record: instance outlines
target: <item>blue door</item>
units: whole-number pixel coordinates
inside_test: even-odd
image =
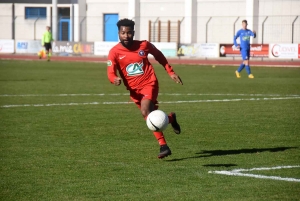
[[[118,36],[118,30],[117,25],[116,25],[119,19],[119,18],[118,14],[104,14],[104,41],[119,41]]]
[[[59,22],[59,41],[71,41],[71,30],[70,19],[60,19]]]

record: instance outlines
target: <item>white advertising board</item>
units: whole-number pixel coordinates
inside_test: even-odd
[[[37,53],[43,48],[41,44],[41,41],[39,40],[16,40],[16,53]]]
[[[14,53],[14,40],[0,40],[0,53]]]
[[[217,43],[203,43],[202,45],[201,43],[199,47],[200,51],[200,55],[199,55],[200,57],[215,58],[219,57],[219,44]]]
[[[298,44],[269,44],[269,58],[282,58],[284,59],[289,58],[298,58]]]
[[[153,45],[164,54],[165,57],[176,57],[177,55],[177,44],[174,42],[152,42]]]
[[[119,42],[95,42],[94,45],[94,54],[97,55],[108,56],[108,54],[111,48],[117,44]]]

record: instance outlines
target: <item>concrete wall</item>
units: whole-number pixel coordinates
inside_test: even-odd
[[[0,11],[1,9],[0,16],[0,25],[1,29],[0,34],[0,39],[12,39],[12,4],[8,3],[3,3],[5,4],[0,4]]]
[[[300,43],[300,0],[259,0],[259,12],[260,16],[259,24],[261,25],[263,20],[268,16],[267,20],[265,22],[264,39],[264,43],[279,43],[277,42],[286,43],[291,43],[292,29],[292,22],[295,20],[296,16],[299,16],[294,25],[294,42]],[[261,29],[259,33],[261,34]]]
[[[104,14],[119,14],[119,18],[123,18],[127,17],[128,13],[128,0],[103,0],[99,1],[95,0],[87,0],[87,41],[102,41],[103,39],[103,30],[104,26],[103,19]]]
[[[15,39],[21,39],[36,40],[41,39],[41,38],[43,34],[46,29],[47,28],[45,27],[50,25],[50,7],[46,4],[30,5],[30,7],[47,7],[47,18],[45,19],[25,19],[25,7],[29,5],[27,4],[15,4],[15,16],[16,14],[15,23]]]

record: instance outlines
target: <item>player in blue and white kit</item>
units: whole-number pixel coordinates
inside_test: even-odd
[[[255,77],[251,74],[250,65],[249,67],[250,48],[250,39],[251,35],[254,39],[256,36],[256,32],[254,31],[252,32],[251,30],[247,29],[247,20],[243,20],[242,22],[242,26],[243,28],[238,31],[234,37],[234,40],[233,40],[235,47],[239,48],[240,50],[243,61],[241,65],[239,67],[237,71],[235,71],[236,75],[237,78],[241,78],[240,73],[243,69],[245,66],[249,78],[253,78]],[[240,44],[237,44],[236,40],[239,36],[240,38]]]

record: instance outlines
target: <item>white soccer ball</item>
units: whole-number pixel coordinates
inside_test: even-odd
[[[167,128],[169,121],[168,117],[166,113],[160,110],[153,110],[148,116],[146,120],[146,123],[148,127],[151,131],[163,131]]]

